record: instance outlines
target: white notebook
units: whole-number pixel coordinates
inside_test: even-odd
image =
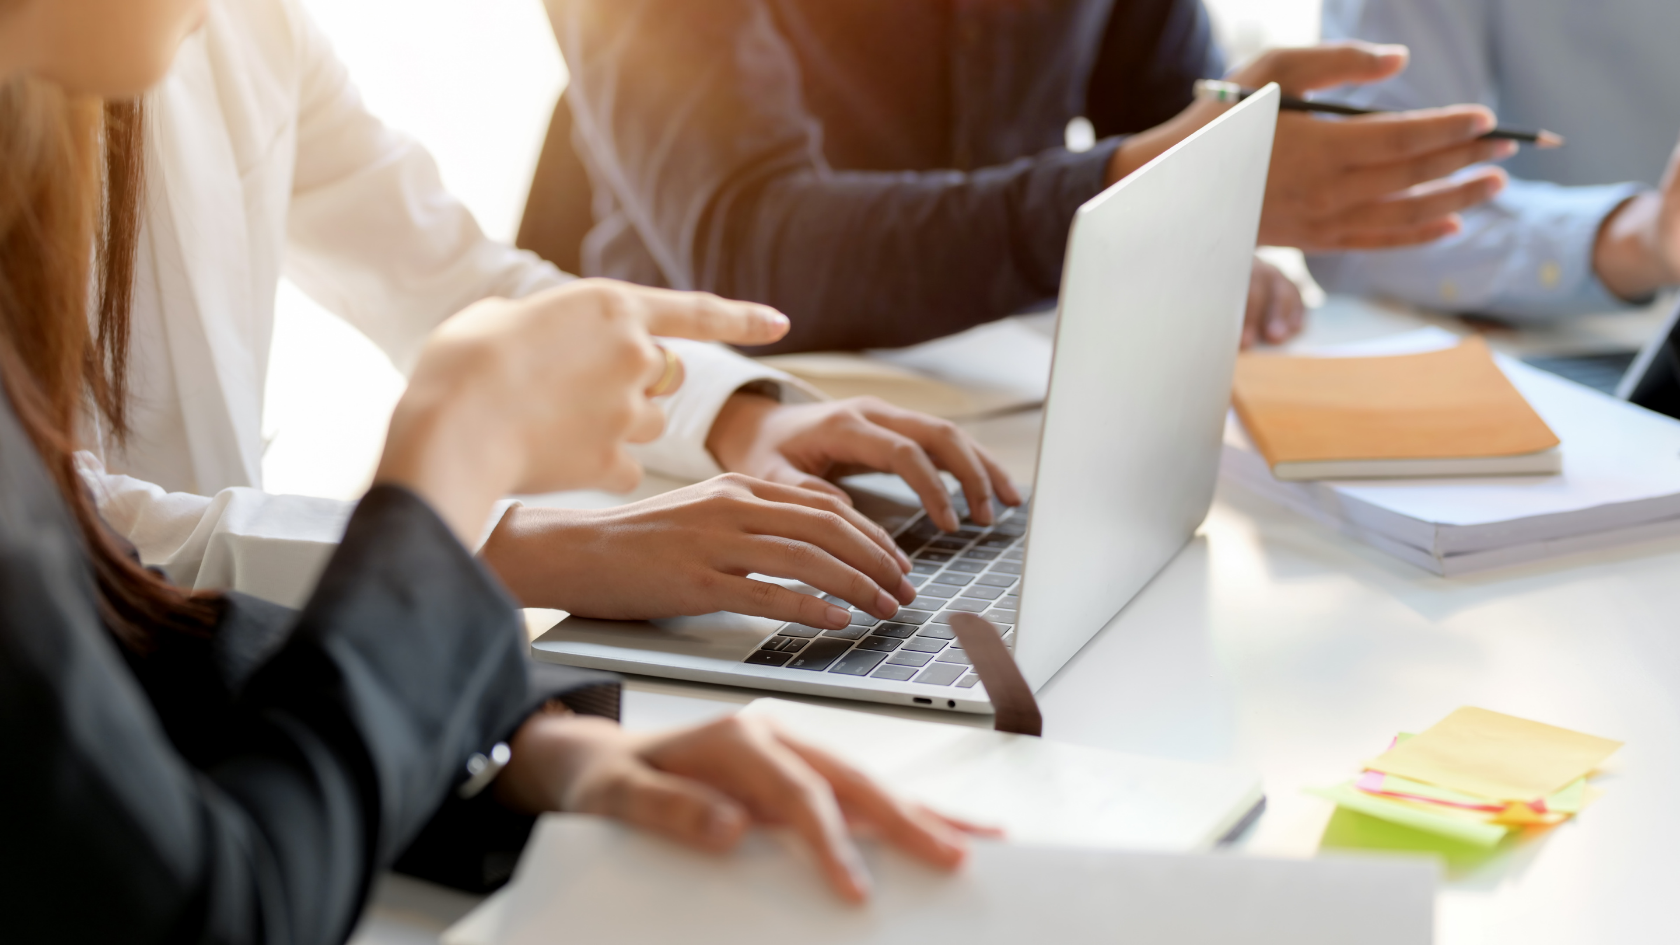
[[[949,814],[1003,829],[1016,842],[1180,852],[1209,849],[1244,822],[1263,800],[1261,781],[1251,771],[1132,755],[941,722],[919,721],[763,697],[746,706],[742,714],[772,717],[790,734],[843,758],[895,792]]]
[[[1287,861],[1220,855],[1171,855],[977,841],[963,869],[944,874],[872,845],[863,847],[875,890],[867,906],[848,906],[826,888],[802,851],[781,834],[753,833],[730,855],[703,854],[601,819],[556,814],[541,820],[512,883],[443,935],[443,945],[557,945],[585,942],[678,943],[685,945],[926,945],[947,942],[981,945],[1124,943],[1133,945],[1426,945],[1433,940],[1433,861],[1334,859]]]

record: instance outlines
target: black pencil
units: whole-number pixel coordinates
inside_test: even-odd
[[[1389,113],[1381,110],[1361,108],[1342,104],[1301,99],[1289,96],[1280,96],[1279,108],[1284,110],[1348,116],[1358,116]],[[1214,80],[1198,80],[1195,84],[1195,97],[1202,100],[1230,103],[1240,102],[1257,91],[1232,83]],[[1531,131],[1501,128],[1497,128],[1481,136],[1487,139],[1510,140],[1534,145],[1542,149],[1560,148],[1565,142],[1562,136],[1546,130]]]

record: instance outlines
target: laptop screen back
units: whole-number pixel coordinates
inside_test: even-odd
[[[1061,291],[1053,369],[1039,453],[1015,655],[1030,685],[1039,689],[1176,555],[1206,516],[1213,493],[1277,113],[1277,89],[1269,86],[1082,207],[1074,220]]]

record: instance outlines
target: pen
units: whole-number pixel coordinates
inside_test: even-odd
[[[1310,112],[1346,116],[1356,116],[1388,113],[1381,110],[1367,109],[1335,103],[1307,100],[1289,96],[1281,96],[1279,106],[1283,110]],[[1230,82],[1202,79],[1194,84],[1194,96],[1199,100],[1229,103],[1240,102],[1257,91]],[[1482,136],[1483,138],[1509,140],[1532,144],[1542,149],[1560,148],[1565,142],[1562,136],[1546,130],[1531,131],[1497,128]]]

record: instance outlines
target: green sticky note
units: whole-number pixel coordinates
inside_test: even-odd
[[[1351,781],[1330,788],[1308,789],[1307,793],[1326,798],[1341,807],[1418,830],[1424,831],[1477,847],[1491,847],[1499,843],[1510,831],[1507,827],[1439,814],[1398,802],[1370,795],[1358,790]]]
[[[1320,840],[1320,850],[1380,851],[1393,854],[1425,854],[1440,859],[1448,868],[1448,875],[1466,875],[1502,855],[1509,841],[1492,847],[1483,847],[1462,843],[1440,835],[1418,830],[1347,809],[1338,807],[1327,824]]]

